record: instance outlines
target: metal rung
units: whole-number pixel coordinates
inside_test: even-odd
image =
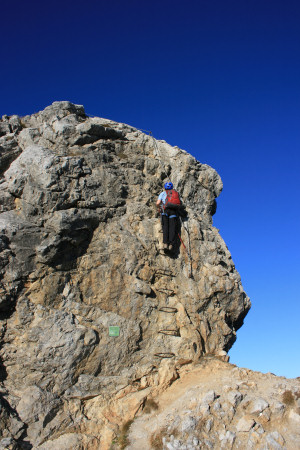
[[[178,330],[176,329],[167,329],[165,330],[159,330],[158,333],[159,333],[167,335],[175,336],[179,336]]]
[[[175,291],[171,289],[165,288],[156,288],[157,291],[160,292],[170,295],[174,295],[175,293]]]
[[[165,306],[166,307],[161,307],[159,310],[159,311],[169,313],[174,313],[178,312],[178,309],[177,308]]]
[[[170,358],[175,357],[175,354],[173,353],[155,353],[154,356],[161,358]]]
[[[156,274],[164,276],[168,276],[173,277],[176,275],[173,272],[167,269],[163,269],[157,268],[159,269],[154,269],[155,273]]]

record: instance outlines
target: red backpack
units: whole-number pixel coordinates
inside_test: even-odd
[[[176,190],[172,189],[173,190],[168,190],[166,200],[164,204],[164,208],[170,207],[169,208],[177,209],[181,207],[181,201],[178,193]]]

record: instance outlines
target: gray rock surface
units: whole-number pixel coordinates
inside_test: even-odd
[[[238,422],[236,427],[237,431],[242,432],[249,432],[251,428],[255,425],[255,421],[252,417],[244,416]]]
[[[255,399],[251,406],[250,412],[252,413],[250,414],[258,414],[263,412],[269,405],[263,398],[259,398]]]
[[[86,117],[83,107],[69,102],[56,102],[37,114],[20,118],[3,116],[0,122],[0,249],[1,391],[18,422],[24,425],[22,434],[12,424],[12,417],[7,408],[3,428],[9,432],[5,437],[47,447],[46,442],[68,433],[81,442],[96,442],[105,419],[101,412],[122,389],[135,389],[140,382],[147,389],[151,383],[169,383],[177,377],[176,366],[182,360],[197,361],[206,355],[215,355],[223,360],[236,338],[236,333],[251,306],[229,252],[217,229],[212,226],[212,217],[216,209],[216,198],[222,190],[222,181],[214,169],[199,162],[186,152],[154,138],[130,126],[105,119]],[[181,225],[181,235],[190,255],[179,242],[174,255],[165,255],[160,251],[162,236],[154,205],[165,181],[171,179],[181,195],[189,217]],[[91,425],[87,411],[83,412],[81,402],[94,397],[99,403],[97,421]],[[135,394],[131,408],[139,408],[143,401],[143,395]],[[119,336],[111,337],[108,332],[111,326],[119,326]],[[164,365],[165,356],[170,358],[169,365]]]

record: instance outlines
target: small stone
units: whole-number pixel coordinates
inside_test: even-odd
[[[243,416],[239,421],[236,427],[237,431],[242,432],[249,432],[251,428],[255,425],[255,423],[254,419],[251,418],[246,416]]]
[[[188,417],[183,421],[181,426],[181,430],[183,433],[186,432],[190,432],[194,430],[195,430],[197,423],[197,419],[194,417]]]
[[[212,409],[217,412],[219,412],[222,408],[220,402],[217,401],[213,406]]]
[[[271,406],[271,409],[273,413],[281,415],[283,414],[285,409],[285,405],[279,401],[275,401]]]
[[[4,136],[4,135],[9,133],[11,132],[9,123],[3,122],[5,123],[0,123],[0,136]]]
[[[265,432],[264,429],[261,424],[257,423],[253,428],[253,430],[259,434],[260,435],[261,435]]]
[[[249,412],[252,414],[258,414],[265,410],[269,405],[263,398],[256,398],[252,404],[251,404]]]
[[[217,352],[216,356],[223,361],[228,362],[229,362],[230,357],[229,356],[226,351],[222,350],[221,350]]]
[[[11,438],[7,438],[1,439],[0,444],[0,450],[17,450],[18,446],[18,444],[10,437]]]
[[[235,407],[242,401],[243,397],[243,395],[238,391],[232,391],[228,393],[227,398],[230,404],[234,407]]]
[[[247,448],[251,449],[256,447],[259,442],[260,442],[261,438],[260,434],[252,429],[249,434],[249,439],[247,443]]]
[[[232,390],[233,388],[232,387],[228,385],[224,385],[223,387],[223,391],[226,392],[228,392]]]
[[[210,414],[210,406],[206,403],[202,403],[199,408],[199,411],[204,417]]]
[[[276,450],[281,450],[284,444],[285,444],[285,440],[284,439],[278,431],[276,431],[269,433],[266,437],[266,442],[269,447],[268,448]]]
[[[221,442],[221,448],[228,449],[232,449],[234,442],[236,438],[236,434],[233,432],[228,430],[225,435]]]
[[[179,450],[182,444],[180,440],[176,439],[174,439],[173,443],[173,447],[170,448],[170,450],[174,450],[172,449],[177,450],[177,449]]]
[[[144,388],[148,387],[148,380],[146,376],[142,377],[140,381],[140,385],[141,389],[146,389]]]
[[[300,416],[295,410],[291,410],[289,413],[289,419],[295,422],[300,424]]]
[[[214,401],[216,397],[215,391],[211,390],[209,391],[208,391],[202,400],[202,403],[208,403],[206,404],[211,405]]]
[[[230,406],[226,412],[227,413],[225,413],[229,421],[233,421],[232,420],[236,412],[235,408],[232,406]]]
[[[9,432],[13,435],[15,439],[19,439],[22,434],[23,434],[25,426],[22,422],[15,417],[12,417],[10,420]]]
[[[215,448],[214,447],[213,443],[209,440],[208,439],[204,439],[204,443],[207,448],[211,449]]]
[[[141,280],[137,280],[134,286],[134,289],[136,293],[144,294],[146,295],[150,295],[151,293],[151,287],[145,282]]]
[[[213,423],[213,419],[208,419],[210,420],[207,420],[205,427],[206,432],[209,433],[211,431],[214,421]]]
[[[269,422],[271,415],[270,410],[267,409],[265,410],[258,415],[260,416],[258,416],[261,423],[265,424],[265,423]]]

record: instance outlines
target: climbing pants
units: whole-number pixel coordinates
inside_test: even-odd
[[[162,219],[163,241],[164,244],[171,244],[171,245],[175,244],[175,243],[177,236],[177,222],[178,218],[175,210],[167,209],[162,213],[161,219]]]

